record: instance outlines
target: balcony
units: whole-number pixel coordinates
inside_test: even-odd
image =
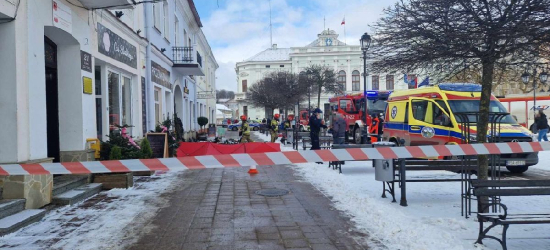
[[[239,93],[235,93],[235,100],[240,101],[245,100],[246,98],[246,93],[242,93],[243,92]]]
[[[82,5],[86,8],[91,9],[129,9],[134,8],[134,5],[133,1],[127,0],[79,0]]]
[[[204,72],[202,68],[202,59],[198,51],[194,50],[194,46],[189,46],[183,47],[180,46],[176,47],[172,47],[173,53],[173,69],[177,72],[184,75],[201,76],[205,76]],[[196,55],[195,57],[192,55]]]

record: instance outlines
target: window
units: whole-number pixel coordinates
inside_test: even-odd
[[[102,94],[101,96],[102,91],[101,90],[102,86],[101,79],[102,81],[101,72],[101,67],[96,66],[95,69],[95,83],[96,105],[96,120],[97,138],[102,139],[103,139],[103,130],[102,111],[103,113],[102,104]]]
[[[394,76],[392,75],[386,75],[386,90],[393,90],[394,88]]]
[[[156,87],[155,87],[154,91],[155,109],[155,124],[159,124],[162,120],[162,109],[160,100],[161,96],[160,93],[161,89]]]
[[[372,78],[372,89],[375,90],[379,90],[379,76],[377,75],[373,75]]]
[[[109,71],[108,75],[109,105],[109,124],[111,130],[115,129],[117,125],[120,125],[120,88],[119,83],[120,79],[120,75]]]
[[[242,92],[247,92],[247,80],[242,80]]]
[[[132,125],[131,112],[131,104],[132,106],[131,98],[132,94],[131,93],[131,79],[123,76],[121,84],[122,84],[121,88],[122,92],[122,122],[123,124]],[[129,131],[132,128],[128,128]]]
[[[337,82],[339,86],[341,91],[346,91],[346,72],[342,70],[338,72],[338,75]]]
[[[243,106],[243,114],[246,116],[248,116],[248,107],[247,106]]]
[[[173,41],[175,46],[179,46],[179,21],[177,17],[175,15],[174,17],[175,21],[174,26],[174,41]]]
[[[409,84],[408,85],[408,89],[414,89],[416,88],[416,84],[410,82],[412,81],[416,81],[416,75],[414,74],[410,74],[412,75],[407,75],[407,82],[411,83]]]
[[[169,39],[169,25],[168,8],[168,4],[169,3],[165,2],[163,4],[163,17],[164,37],[167,39]]]
[[[355,91],[360,91],[360,74],[358,70],[354,70],[352,73],[352,90]]]
[[[353,111],[352,105],[352,101],[349,99],[342,99],[339,101],[339,105],[340,109],[345,111],[349,113],[349,112]]]
[[[264,67],[269,68],[270,68],[270,65],[267,65]]]
[[[425,121],[427,108],[428,106],[428,101],[426,100],[413,100],[411,103],[413,118],[419,121]]]
[[[285,65],[280,65],[281,68],[285,67],[283,66]]]
[[[160,31],[160,13],[159,4],[157,3],[153,3],[152,8],[153,6],[153,15],[154,27],[158,30]]]

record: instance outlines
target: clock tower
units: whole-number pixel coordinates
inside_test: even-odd
[[[318,46],[322,47],[335,46],[340,46],[345,45],[345,44],[337,39],[339,35],[333,30],[327,29],[328,30],[324,30],[319,34],[318,35],[318,39],[313,43],[309,45],[312,46]]]

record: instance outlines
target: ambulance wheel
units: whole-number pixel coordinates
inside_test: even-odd
[[[360,127],[355,127],[354,132],[354,142],[357,144],[361,144],[363,143],[361,133],[362,132]]]
[[[509,166],[505,167],[512,173],[522,173],[528,170],[528,166],[517,166],[507,167]]]

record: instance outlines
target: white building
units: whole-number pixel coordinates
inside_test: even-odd
[[[237,115],[244,114],[254,119],[261,119],[271,114],[260,107],[255,107],[246,101],[246,93],[248,88],[260,80],[267,74],[274,71],[283,70],[298,74],[311,65],[321,65],[331,67],[337,76],[337,81],[343,85],[346,93],[363,92],[363,65],[362,52],[359,45],[348,45],[338,39],[338,34],[333,30],[327,29],[318,34],[317,39],[303,47],[279,48],[275,44],[270,48],[265,50],[242,62],[236,63],[237,83],[236,99],[239,103]],[[408,88],[403,80],[403,76],[390,74],[367,73],[367,89],[386,90]],[[319,105],[315,96],[311,98],[311,106],[323,108],[333,94],[323,94]],[[306,108],[307,102],[300,105]]]
[[[200,19],[192,0],[158,1],[148,1],[134,5],[136,1],[126,0],[97,1],[93,0],[0,0],[0,124],[0,164],[13,163],[64,162],[94,160],[94,153],[88,149],[88,140],[107,140],[109,133],[118,125],[128,124],[134,126],[128,130],[131,136],[140,138],[157,124],[177,111],[183,122],[186,133],[198,129],[197,116],[207,116],[213,123],[215,119],[215,98],[198,100],[196,92],[215,90],[215,71],[218,66],[206,39],[202,33]],[[48,203],[51,198],[52,175],[34,176],[29,175],[22,177],[0,177],[0,189],[4,186],[4,198],[27,198],[27,208],[40,207]],[[108,6],[119,6],[114,9]]]

